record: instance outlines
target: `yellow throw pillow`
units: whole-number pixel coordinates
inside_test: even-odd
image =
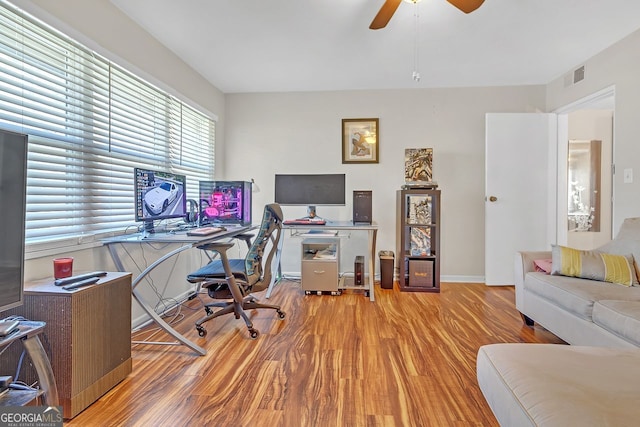
[[[609,282],[619,284],[626,286],[639,285],[634,266],[634,258],[630,255],[616,255],[593,251],[580,250],[558,245],[552,245],[552,275],[560,275]]]

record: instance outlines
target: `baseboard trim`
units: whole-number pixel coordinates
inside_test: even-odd
[[[450,283],[485,283],[485,276],[474,276],[452,275],[441,275],[440,281]],[[286,272],[282,275],[286,278],[295,278],[299,279],[301,275],[299,271],[295,272]],[[397,272],[394,275],[394,281],[398,281]],[[376,275],[375,280],[379,280],[379,275]]]
[[[451,275],[441,275],[440,281],[450,283],[485,283],[485,276],[473,276]]]

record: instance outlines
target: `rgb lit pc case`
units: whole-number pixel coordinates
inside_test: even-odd
[[[231,224],[250,225],[251,221],[252,183],[243,181],[199,181],[199,216],[201,225],[212,224]]]

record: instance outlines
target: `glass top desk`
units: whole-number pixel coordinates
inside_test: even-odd
[[[243,226],[226,225],[226,230],[207,236],[189,236],[186,230],[171,232],[157,232],[153,234],[144,234],[140,233],[117,236],[104,240],[103,244],[107,247],[117,269],[122,272],[126,270],[117,250],[118,245],[143,244],[179,244],[180,246],[173,250],[162,255],[142,271],[132,282],[132,296],[156,324],[176,339],[179,342],[133,342],[137,343],[173,345],[184,344],[200,355],[206,355],[206,350],[192,342],[176,331],[156,313],[154,309],[144,298],[137,288],[141,281],[154,269],[167,260],[186,250],[212,242],[230,238],[235,238],[244,240],[249,244],[248,232],[255,228],[251,225]]]
[[[328,237],[321,234],[307,234],[309,230],[324,231],[334,231],[338,233],[335,237],[343,237],[340,233],[355,231],[366,231],[368,235],[368,248],[367,252],[368,264],[368,278],[366,286],[348,287],[346,288],[363,289],[369,293],[370,301],[375,301],[374,291],[375,277],[375,260],[376,242],[378,226],[376,224],[356,223],[355,224],[351,221],[327,221],[325,225],[301,224],[283,224],[283,230],[290,230],[291,237],[318,238],[324,238]],[[267,293],[267,298],[270,295],[273,283],[272,282]],[[277,261],[279,265],[281,251],[279,251]]]

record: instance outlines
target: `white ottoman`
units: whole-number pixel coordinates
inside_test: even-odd
[[[518,344],[494,344],[482,346],[477,354],[477,379],[484,396],[501,426],[509,427],[536,426],[555,426],[559,427],[578,426],[640,426],[640,349],[621,349],[551,344]]]

